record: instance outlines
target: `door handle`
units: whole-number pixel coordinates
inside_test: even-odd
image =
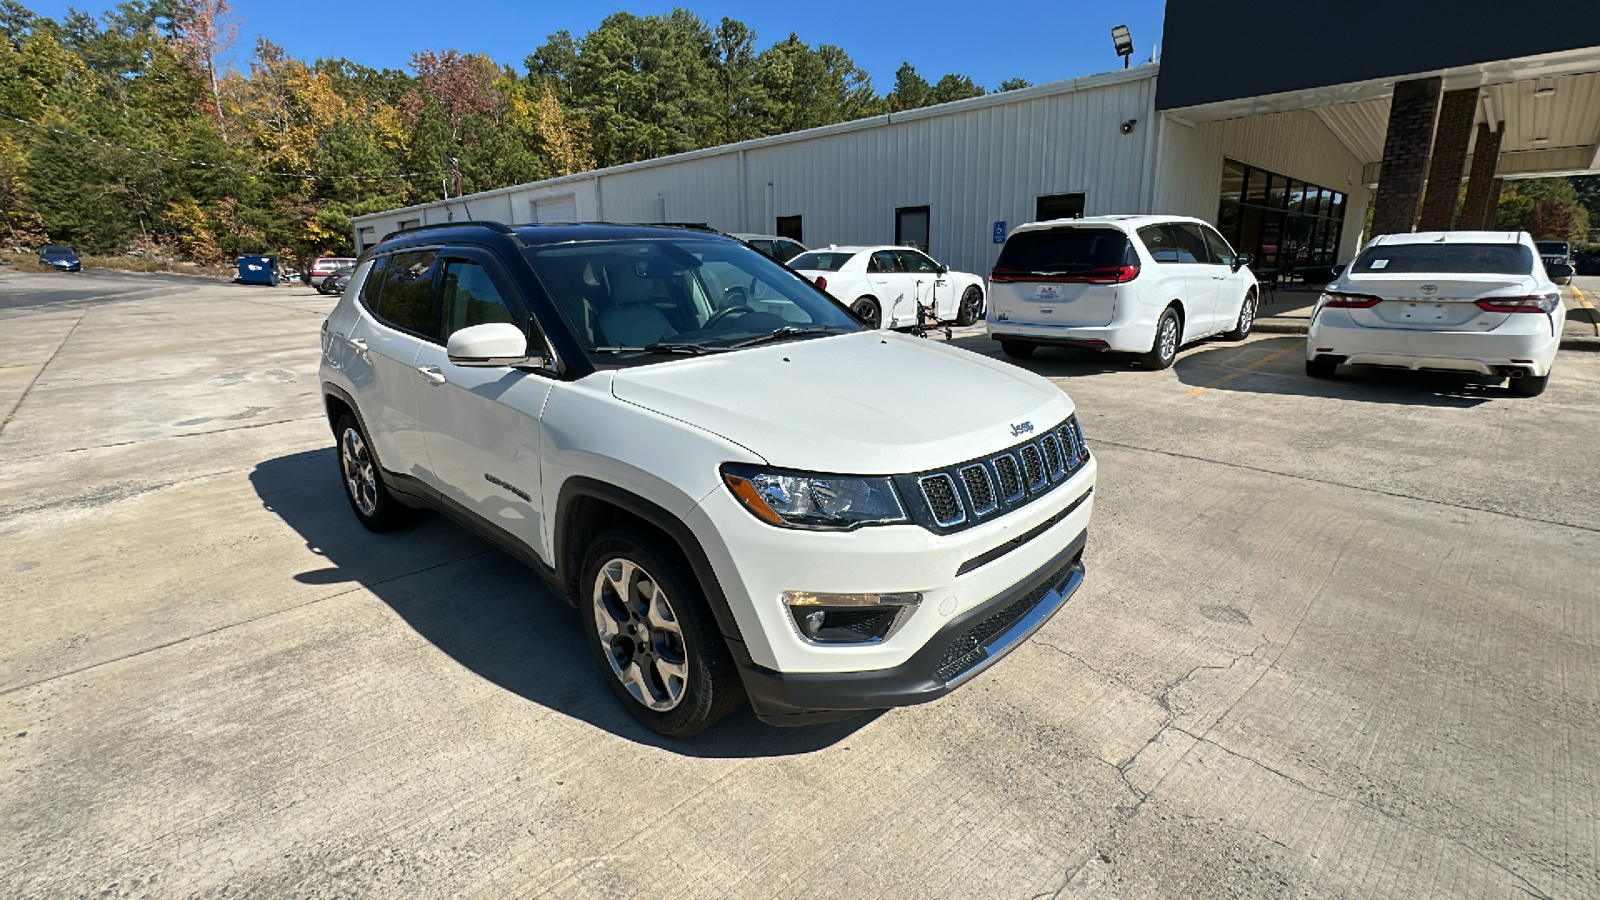
[[[346,338],[346,342],[349,347],[360,353],[366,353],[370,350],[367,342],[361,338]]]
[[[446,383],[446,377],[442,372],[440,368],[436,366],[423,366],[416,369],[422,377],[433,385],[440,385]]]

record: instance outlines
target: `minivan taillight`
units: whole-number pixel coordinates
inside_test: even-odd
[[[995,268],[991,270],[990,281],[1001,283],[1023,282],[1044,283],[1123,283],[1136,279],[1141,269],[1136,265],[1119,265],[1115,266],[1100,267],[1072,273],[1045,273]]]
[[[1485,311],[1508,313],[1531,313],[1548,314],[1560,306],[1559,294],[1550,293],[1546,294],[1512,297],[1483,298],[1476,301],[1476,305]]]
[[[1324,305],[1328,308],[1343,308],[1364,309],[1373,307],[1383,302],[1382,298],[1370,295],[1330,292],[1326,292],[1322,295],[1326,300]]]

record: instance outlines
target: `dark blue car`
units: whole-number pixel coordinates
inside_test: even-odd
[[[78,256],[71,247],[59,245],[45,245],[40,251],[38,259],[41,264],[50,266],[60,271],[69,272],[76,272],[81,271],[81,262]]]

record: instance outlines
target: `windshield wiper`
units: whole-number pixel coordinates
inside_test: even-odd
[[[782,340],[805,335],[831,333],[847,333],[847,330],[832,326],[785,326],[767,334],[743,340],[727,345],[725,349],[734,349]]]
[[[667,354],[700,355],[712,352],[718,349],[696,344],[677,342],[654,342],[643,346],[602,346],[592,348],[592,352],[646,352]]]

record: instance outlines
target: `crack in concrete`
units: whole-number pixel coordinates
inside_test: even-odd
[[[1593,533],[1600,533],[1600,527],[1583,525],[1502,511],[1466,504],[1369,487],[1281,471],[1224,460],[1214,459],[1166,450],[1132,445],[1097,438],[1094,443],[1129,450],[1167,456],[1173,458],[1199,462],[1368,493],[1475,512],[1522,521],[1568,528]]]
[[[35,374],[5,417],[0,423],[0,434],[8,426],[43,374],[55,360],[70,338],[87,315],[88,309],[79,315],[50,356]]]

